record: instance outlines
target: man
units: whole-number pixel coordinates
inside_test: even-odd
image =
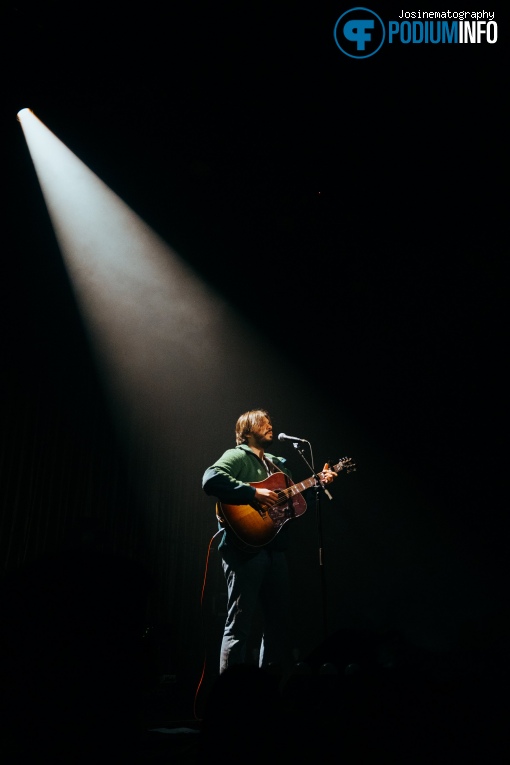
[[[218,518],[222,532],[218,547],[227,584],[227,613],[220,653],[220,674],[231,665],[245,663],[247,646],[256,609],[260,604],[263,624],[263,633],[259,656],[259,667],[275,667],[283,672],[289,665],[288,627],[290,623],[290,593],[289,576],[285,551],[288,547],[291,522],[281,521],[268,541],[258,538],[254,545],[250,545],[223,516],[219,504]],[[287,484],[292,486],[292,477],[283,459],[265,451],[273,443],[273,433],[270,415],[266,410],[256,409],[244,413],[238,418],[235,429],[236,447],[227,449],[219,459],[205,471],[202,482],[205,493],[214,496],[225,506],[243,506],[250,511],[253,521],[261,520],[264,529],[273,527],[269,517],[272,508],[281,503],[281,494],[262,483],[270,476],[278,472],[288,477]],[[321,482],[327,484],[337,475],[326,464],[320,476]],[[282,487],[286,479],[282,477]]]

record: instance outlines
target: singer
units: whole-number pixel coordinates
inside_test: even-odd
[[[282,481],[284,485],[292,485],[292,475],[285,465],[286,459],[265,451],[273,442],[273,429],[270,415],[266,410],[256,409],[244,413],[238,418],[235,428],[236,446],[225,451],[214,464],[205,470],[202,481],[202,487],[206,494],[217,498],[216,512],[221,533],[218,547],[227,584],[227,610],[220,652],[219,674],[231,666],[248,662],[247,645],[252,629],[256,609],[260,606],[263,624],[263,633],[260,646],[258,663],[260,667],[270,667],[283,675],[291,668],[291,655],[289,642],[290,610],[290,581],[285,551],[289,545],[292,522],[282,522],[279,532],[268,542],[251,546],[243,544],[232,523],[226,521],[221,509],[225,505],[231,508],[239,507],[243,519],[255,510],[257,519],[266,518],[281,505],[281,493],[263,485],[265,481]],[[326,485],[338,475],[325,464],[319,480]],[[279,440],[304,441],[280,434]]]

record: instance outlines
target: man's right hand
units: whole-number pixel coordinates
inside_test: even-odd
[[[279,495],[275,492],[269,489],[263,488],[256,488],[255,493],[255,498],[260,504],[270,506],[274,505],[279,498]]]

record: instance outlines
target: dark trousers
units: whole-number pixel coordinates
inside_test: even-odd
[[[256,608],[260,606],[262,615],[263,633],[259,655],[259,667],[266,667],[273,664],[284,667],[288,657],[288,630],[290,619],[289,575],[286,556],[284,552],[262,548],[258,553],[230,563],[224,558],[222,564],[227,583],[227,614],[221,648],[220,661],[220,673],[232,665],[246,662],[247,643],[253,624]]]

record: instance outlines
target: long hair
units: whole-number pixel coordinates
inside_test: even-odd
[[[238,445],[246,442],[247,437],[260,423],[262,419],[266,418],[271,422],[271,417],[267,411],[263,409],[248,410],[238,418],[235,429],[236,441],[236,445]]]

